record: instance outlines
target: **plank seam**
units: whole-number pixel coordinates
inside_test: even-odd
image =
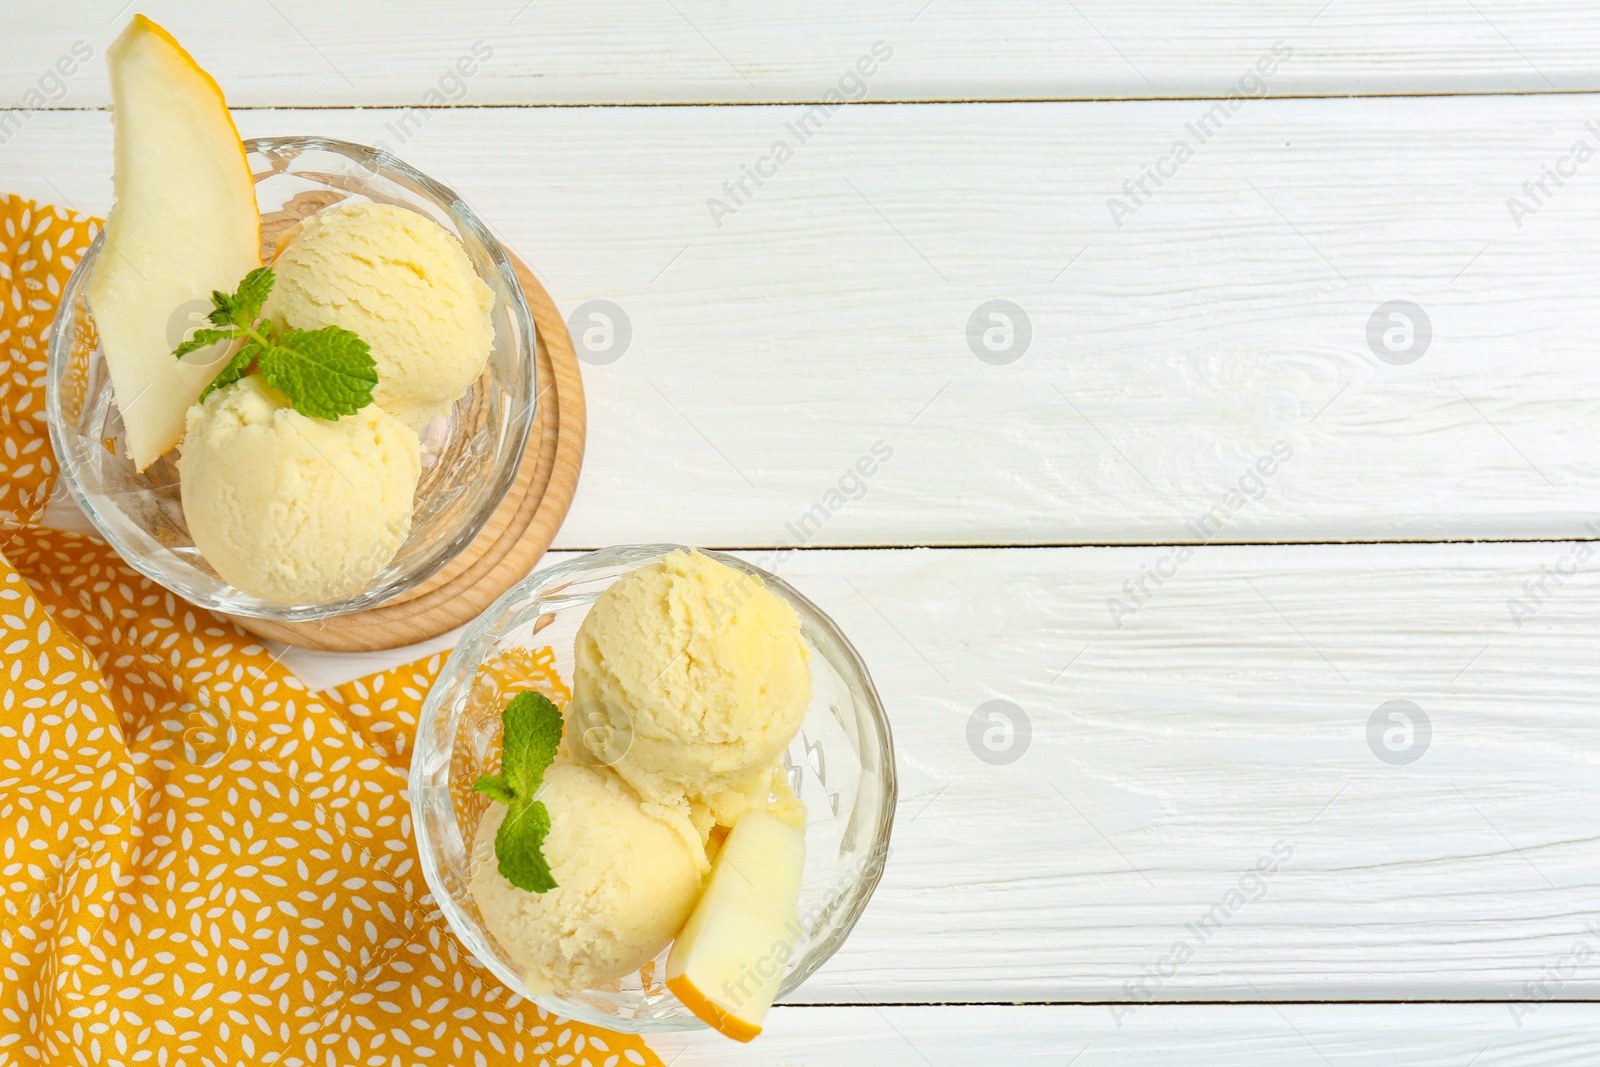
[[[1160,1000],[1140,1003],[1141,1007],[1250,1006],[1340,1006],[1505,1005],[1527,1004],[1588,1006],[1600,1003],[1600,997],[1561,999],[1501,999],[1479,998],[1454,999],[1280,1000]],[[901,1008],[936,1007],[1123,1007],[1127,1001],[1028,1000],[1024,1001],[907,1001],[779,1003],[774,1007],[795,1008]]]
[[[1300,547],[1470,545],[1576,544],[1600,542],[1600,538],[1564,537],[1532,538],[1385,539],[1369,540],[1263,541],[1221,541],[1055,542],[969,542],[957,543],[917,542],[913,543],[889,542],[794,546],[777,544],[741,545],[703,543],[696,547],[726,552],[766,552],[789,551],[813,553],[823,552],[884,551],[925,549],[932,550],[1048,550],[1090,548],[1251,547]],[[551,548],[551,552],[587,552],[610,546],[570,546],[557,544]]]
[[[370,104],[350,103],[230,105],[232,111],[286,111],[343,110],[401,111],[413,110],[452,111],[611,108],[767,108],[824,105],[834,103],[820,98],[797,98],[778,100],[740,101],[716,100],[694,101],[596,101],[498,102],[431,106],[415,103]],[[1225,96],[1171,96],[954,97],[848,101],[846,107],[885,107],[931,105],[1196,102],[1217,101]],[[1263,101],[1298,100],[1443,99],[1526,97],[1582,97],[1600,95],[1600,88],[1592,89],[1536,89],[1489,92],[1459,91],[1366,93],[1362,92],[1278,94],[1259,98]],[[87,106],[51,105],[35,109],[12,107],[0,108],[0,114],[15,112],[109,112],[109,105]]]

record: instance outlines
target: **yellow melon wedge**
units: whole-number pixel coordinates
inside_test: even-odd
[[[695,1015],[730,1038],[746,1042],[757,1036],[781,984],[799,932],[797,909],[804,862],[804,836],[800,830],[764,811],[752,810],[740,818],[717,856],[705,891],[670,951],[665,984]]]
[[[141,471],[179,442],[187,410],[225,363],[221,344],[178,361],[171,352],[189,324],[186,313],[216,290],[232,292],[247,272],[260,265],[260,218],[243,147],[218,85],[164,29],[138,15],[108,49],[115,139],[114,204],[105,228],[105,242],[86,288],[124,427],[127,451]]]

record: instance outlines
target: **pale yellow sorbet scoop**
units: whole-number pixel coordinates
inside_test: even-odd
[[[766,803],[775,762],[798,732],[812,695],[808,653],[795,609],[757,579],[698,552],[676,551],[619,579],[598,597],[576,634],[572,731],[600,762],[610,765],[646,799],[702,807],[720,825],[730,825],[746,807]]]
[[[491,803],[475,834],[470,887],[477,907],[499,943],[524,972],[527,985],[535,992],[579,990],[598,987],[638,970],[666,946],[686,920],[701,889],[701,879],[709,865],[693,826],[676,810],[645,804],[610,771],[563,761],[549,767],[537,796],[547,807],[551,824],[542,849],[558,888],[537,894],[514,887],[499,871],[493,841],[509,809],[503,804]]]
[[[391,561],[408,536],[420,467],[420,444],[416,433],[373,404],[336,421],[307,417],[292,409],[257,375],[249,375],[189,408],[179,463],[183,511],[196,547],[221,578],[246,593],[287,604],[319,604],[359,590]]]
[[[331,325],[353,331],[368,343],[380,379],[372,397],[379,406],[418,431],[462,396],[486,366],[495,337],[492,319],[493,293],[475,271],[461,243],[440,225],[416,212],[398,206],[366,202],[344,202],[315,213],[287,234],[272,265],[276,281],[263,313],[274,322],[309,331]]]

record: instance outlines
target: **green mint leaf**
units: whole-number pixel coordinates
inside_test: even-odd
[[[261,350],[258,344],[248,343],[232,356],[229,362],[205,388],[197,399],[201,403],[213,392],[233,384],[243,377]]]
[[[500,873],[516,887],[541,894],[558,887],[542,851],[543,844],[550,828],[550,821],[547,807],[540,801],[526,801],[513,806],[496,834],[495,847]]]
[[[516,694],[503,711],[504,739],[501,773],[519,797],[531,798],[541,784],[544,772],[554,760],[563,732],[562,716],[556,705],[541,693],[529,690]]]
[[[329,326],[315,331],[289,330],[261,354],[258,365],[260,371],[270,384],[288,396],[295,410],[309,416],[332,420],[358,411],[370,402],[378,377],[367,343],[352,332],[336,326]]]
[[[292,407],[303,415],[330,420],[355,413],[370,403],[379,377],[367,343],[353,332],[333,325],[312,331],[289,329],[274,339],[275,327],[260,314],[276,280],[270,267],[251,269],[232,294],[212,291],[213,310],[207,315],[215,329],[201,329],[174,350],[179,358],[222,340],[241,339],[248,341],[201,395],[200,399],[241,379],[253,366],[269,385],[286,395]]]
[[[258,317],[275,281],[275,276],[270,268],[262,267],[250,271],[240,283],[235,293],[231,295],[218,291],[213,291],[212,298],[214,309],[209,315],[210,321],[220,326],[234,325],[242,329],[250,327]]]
[[[258,267],[249,272],[241,282],[235,294],[235,309],[251,322],[258,317],[275,283],[275,274],[269,267]]]
[[[562,737],[563,719],[556,705],[540,693],[526,690],[513,698],[502,712],[503,734],[501,776],[480,776],[473,789],[511,807],[496,835],[495,848],[500,873],[517,888],[542,893],[557,887],[541,849],[551,825],[545,804],[533,799],[549,766],[553,762]]]
[[[502,777],[496,776],[482,775],[473,786],[473,792],[485,794],[493,801],[509,805],[515,802],[516,794]]]
[[[211,345],[219,341],[235,339],[238,335],[237,330],[231,328],[219,329],[207,329],[203,328],[195,331],[191,339],[183,342],[173,351],[174,356],[180,358]]]

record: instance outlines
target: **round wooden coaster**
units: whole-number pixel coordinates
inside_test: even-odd
[[[535,424],[516,480],[477,538],[438,573],[412,591],[369,610],[304,623],[229,616],[236,624],[256,635],[299,647],[335,651],[373,651],[403,646],[431,638],[469,622],[515,582],[526,576],[546,551],[564,519],[575,492],[584,451],[586,415],[580,370],[563,318],[534,274],[512,253],[513,265],[530,307],[536,328],[537,379],[540,383]]]

